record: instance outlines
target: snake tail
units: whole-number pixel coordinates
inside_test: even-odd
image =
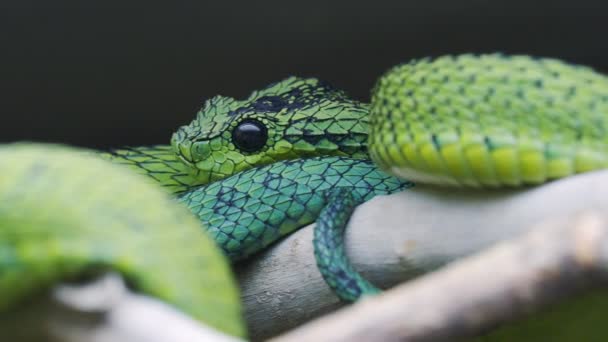
[[[375,162],[389,172],[415,182],[457,186],[490,187],[533,185],[578,173],[608,167],[608,78],[587,67],[568,64],[554,59],[490,54],[486,55],[465,55],[416,60],[394,67],[379,79],[372,93],[370,120],[369,152]]]
[[[343,300],[352,302],[358,300],[361,296],[378,294],[382,292],[358,273],[347,258],[344,245],[344,231],[349,220],[357,205],[364,201],[359,196],[346,188],[338,188],[330,192],[328,203],[319,214],[314,231],[314,252],[317,266],[325,281],[337,296]]]
[[[135,289],[163,300],[202,322],[230,334],[244,336],[238,292],[227,262],[215,245],[201,230],[201,224],[195,217],[146,178],[96,157],[91,152],[62,146],[23,143],[0,146],[0,277],[0,315],[7,314],[31,295],[47,290],[59,281],[71,279],[89,271],[111,269],[120,272]]]

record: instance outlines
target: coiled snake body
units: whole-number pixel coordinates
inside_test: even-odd
[[[606,167],[608,163],[608,82],[607,78],[585,67],[567,65],[554,59],[534,59],[523,56],[508,57],[499,55],[447,57],[415,62],[395,67],[380,79],[373,94],[371,114],[370,151],[373,160],[383,168],[401,176],[420,182],[480,187],[518,186],[528,184],[538,184],[577,173]]]
[[[316,253],[321,272],[343,298],[352,300],[375,289],[351,269],[343,253],[340,235],[354,207],[374,195],[391,193],[409,187],[411,183],[389,176],[375,166],[411,181],[455,186],[490,187],[533,185],[577,173],[606,167],[608,162],[606,129],[608,108],[608,79],[588,68],[569,65],[556,60],[504,55],[464,55],[414,61],[395,67],[381,77],[373,91],[371,106],[352,100],[343,93],[315,79],[289,78],[256,92],[243,101],[219,96],[208,101],[192,123],[179,129],[173,136],[171,146],[134,147],[116,150],[102,156],[153,178],[171,192],[206,224],[211,236],[233,261],[245,258],[299,227],[317,220]],[[99,248],[94,248],[79,232],[66,246],[51,244],[39,250],[20,246],[31,238],[29,234],[12,232],[10,226],[25,227],[20,231],[28,233],[35,224],[13,223],[18,219],[23,219],[35,204],[25,207],[18,200],[34,182],[15,174],[1,189],[3,229],[2,269],[13,267],[19,272],[39,262],[41,257],[52,262],[58,249],[67,248],[79,252],[65,257],[83,264],[88,256],[98,263]],[[114,265],[128,274],[138,248],[123,256],[117,249],[124,244],[106,242],[102,262],[116,257]],[[2,172],[6,175],[12,164],[6,160],[48,160],[49,150],[21,156],[22,148],[3,147]],[[29,219],[52,218],[52,210],[63,210],[97,198],[84,192],[81,198],[75,197],[65,204],[54,197],[46,202],[59,206]],[[0,279],[5,309],[27,289],[13,291],[15,280],[5,272]],[[142,255],[147,255],[151,249],[173,254],[176,247],[171,245],[173,233],[165,230]],[[58,178],[73,177],[85,189],[90,179],[106,179],[102,173],[87,175],[76,168],[70,175],[53,174]],[[60,240],[68,232],[59,224],[49,224],[39,232]],[[116,231],[146,229],[162,232],[154,223],[145,222],[126,227],[109,228]],[[161,297],[187,310],[191,305],[171,295],[168,284]],[[143,290],[159,294],[142,266]],[[131,207],[124,207],[110,216],[130,222]],[[101,213],[90,226],[115,224]],[[106,196],[121,199],[114,192],[120,186],[108,185]],[[148,246],[132,234],[119,240],[134,239],[136,246]],[[60,276],[50,272],[44,273],[45,284]],[[185,276],[169,273],[159,284]],[[93,239],[105,241],[98,228],[92,229]],[[43,188],[45,193],[69,187],[58,181],[57,189]],[[213,325],[232,332],[239,331],[233,326],[227,329],[211,319]],[[184,260],[189,273],[198,266]],[[38,174],[31,164],[22,171]],[[234,312],[222,318],[233,320]],[[75,158],[74,163],[89,164]]]
[[[7,314],[27,297],[46,289],[57,281],[78,277],[83,272],[117,270],[136,288],[171,303],[193,317],[230,334],[243,335],[244,331],[240,311],[238,292],[226,262],[213,242],[201,233],[201,223],[145,178],[79,150],[62,146],[34,144],[8,144],[0,147],[0,300],[0,314]],[[175,265],[186,266],[187,271]]]

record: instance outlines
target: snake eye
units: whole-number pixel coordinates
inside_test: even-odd
[[[246,120],[238,124],[239,125],[232,131],[232,138],[233,142],[240,150],[248,152],[254,152],[259,150],[266,144],[268,137],[268,132],[266,127],[258,121],[252,120]]]

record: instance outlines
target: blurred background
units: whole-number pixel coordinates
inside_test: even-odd
[[[339,1],[118,1],[13,0],[0,2],[0,142],[27,140],[60,142],[98,148],[123,145],[167,143],[174,128],[189,122],[205,99],[217,94],[242,98],[254,90],[290,75],[314,76],[325,80],[366,102],[374,82],[388,67],[414,58],[469,52],[504,52],[556,57],[572,62],[589,65],[608,73],[608,3],[600,0],[532,1],[447,0]]]

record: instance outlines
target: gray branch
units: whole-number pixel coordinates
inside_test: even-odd
[[[593,210],[600,213],[608,213],[608,170],[580,175],[535,188],[506,191],[491,191],[444,189],[419,186],[395,195],[379,197],[359,207],[352,218],[346,233],[347,251],[354,265],[365,276],[380,287],[387,288],[443,266],[450,262],[483,250],[501,241],[520,236],[547,219],[570,220],[580,212]],[[312,227],[310,226],[296,232],[250,262],[241,266],[238,271],[250,334],[256,339],[264,339],[293,328],[344,305],[329,291],[316,268],[312,250]]]
[[[524,237],[505,242],[476,255],[456,262],[439,271],[397,287],[375,298],[367,299],[349,308],[304,326],[272,341],[278,342],[301,341],[451,341],[459,338],[475,336],[512,319],[564,298],[596,283],[591,281],[605,278],[607,272],[602,266],[608,263],[608,227],[600,215],[588,214],[566,221],[554,221],[541,228],[536,229]]]
[[[198,341],[221,342],[236,342],[240,341],[203,325],[172,307],[152,298],[133,293],[126,288],[120,276],[116,274],[107,274],[87,284],[64,284],[56,286],[50,293],[10,314],[2,316],[0,327],[4,338],[9,341],[115,342],[194,342]]]

